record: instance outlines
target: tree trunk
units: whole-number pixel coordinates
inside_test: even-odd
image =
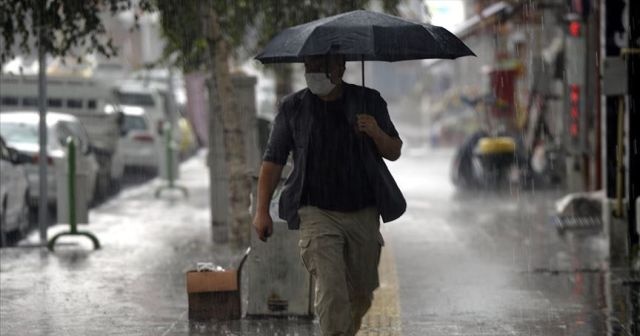
[[[231,220],[229,233],[230,243],[238,247],[242,247],[248,244],[250,236],[250,225],[249,200],[251,189],[250,180],[248,174],[244,132],[241,126],[242,116],[238,110],[233,87],[230,76],[228,63],[229,53],[227,43],[221,35],[217,14],[210,8],[210,36],[213,43],[211,47],[213,52],[212,61],[213,78],[216,90],[223,130],[224,156],[229,176],[229,206]]]
[[[223,128],[221,124],[221,110],[216,83],[212,73],[207,81],[209,97],[208,132],[207,130],[208,152],[207,160],[209,169],[210,193],[211,231],[212,237],[214,242],[224,244],[229,242],[229,200],[228,196],[229,192],[227,165],[224,161],[225,151],[223,141]],[[212,63],[210,69],[214,68]]]

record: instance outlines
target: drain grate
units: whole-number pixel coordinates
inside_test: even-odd
[[[554,275],[565,274],[588,273],[601,273],[606,271],[604,269],[594,268],[586,268],[564,269],[556,269],[540,268],[536,268],[530,271],[523,271],[520,273],[530,273],[545,274]]]
[[[559,231],[563,232],[568,231],[591,230],[598,230],[602,229],[603,225],[601,217],[597,216],[555,216],[552,218],[552,222],[556,227]]]

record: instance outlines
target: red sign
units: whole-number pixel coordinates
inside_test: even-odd
[[[569,32],[571,36],[575,37],[579,37],[580,35],[581,30],[581,26],[580,22],[576,21],[572,21],[569,25]]]
[[[580,110],[579,106],[580,102],[580,86],[576,84],[570,84],[570,109],[569,132],[572,137],[577,137],[579,132],[579,124]]]

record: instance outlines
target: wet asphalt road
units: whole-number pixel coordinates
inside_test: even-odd
[[[549,221],[553,202],[563,194],[556,191],[525,192],[510,190],[499,193],[463,195],[455,192],[448,179],[448,168],[452,151],[408,151],[399,162],[390,165],[408,200],[409,210],[400,220],[383,225],[383,232],[395,257],[403,335],[630,335],[629,322],[640,310],[629,310],[629,286],[622,286],[606,269],[606,240],[598,233],[559,236]],[[237,262],[239,253],[229,251],[228,246],[212,244],[208,218],[208,185],[202,154],[183,164],[181,184],[189,188],[191,196],[187,201],[178,193],[154,200],[153,193],[161,181],[156,180],[124,189],[118,196],[91,210],[91,226],[80,226],[96,234],[104,247],[93,253],[87,241],[69,238],[54,254],[28,247],[9,248],[0,250],[0,335],[305,335],[318,334],[317,322],[290,320],[245,320],[228,323],[192,323],[188,321],[184,274],[199,261],[209,261],[228,267]],[[57,225],[50,229],[49,236],[64,230],[65,226]],[[37,242],[37,233],[33,233],[22,245]]]
[[[504,190],[498,193],[460,193],[449,183],[448,174],[451,151],[442,150],[404,155],[402,163],[392,164],[392,169],[409,201],[406,215],[396,222],[385,225],[393,245],[399,281],[403,335],[631,335],[630,320],[639,319],[637,286],[633,299],[629,295],[631,288],[614,285],[606,260],[607,242],[601,233],[594,231],[560,235],[550,221],[554,202],[564,194],[557,190]],[[628,308],[630,299],[636,300],[635,310],[612,313],[621,306]]]
[[[240,251],[231,251],[227,245],[213,245],[209,220],[209,202],[207,169],[204,164],[205,152],[201,152],[181,166],[181,177],[177,184],[188,188],[190,196],[185,200],[180,192],[167,192],[159,199],[153,198],[156,187],[166,184],[157,178],[147,182],[137,181],[114,197],[91,210],[89,225],[80,225],[77,230],[88,230],[97,236],[102,246],[101,250],[93,251],[90,241],[84,238],[67,237],[61,238],[54,254],[39,248],[27,247],[38,243],[38,232],[33,232],[19,244],[23,247],[0,249],[0,335],[76,335],[80,336],[111,335],[312,335],[317,325],[306,321],[236,321],[229,323],[193,323],[188,320],[185,274],[188,270],[195,269],[197,262],[211,262],[226,268],[235,267],[239,261]],[[69,229],[64,225],[55,225],[49,229],[48,237]]]

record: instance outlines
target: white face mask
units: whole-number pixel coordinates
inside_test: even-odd
[[[334,89],[336,85],[330,81],[327,77],[325,73],[305,73],[305,78],[307,85],[311,92],[317,95],[322,96],[326,96]]]

